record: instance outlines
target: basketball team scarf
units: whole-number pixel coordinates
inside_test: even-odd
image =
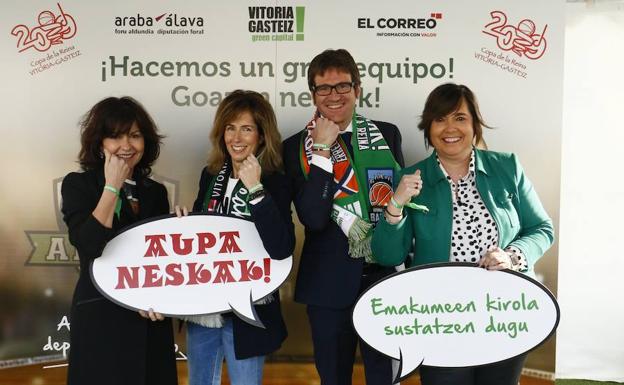
[[[349,253],[352,258],[365,258],[366,262],[374,262],[371,247],[371,231],[377,220],[377,214],[373,216],[373,207],[384,207],[390,199],[394,180],[400,169],[393,156],[379,128],[370,120],[354,112],[352,119],[353,132],[351,138],[353,153],[352,158],[344,141],[340,135],[330,148],[334,178],[337,188],[334,196],[331,217],[347,237],[349,246]],[[310,132],[316,125],[316,118],[321,115],[317,110],[301,135],[300,148],[300,163],[305,179],[309,176],[313,142]],[[378,191],[374,191],[370,188],[380,183],[385,185],[380,197]],[[383,176],[379,181],[375,181],[375,175]]]
[[[239,179],[235,186],[231,198],[227,202],[225,196],[227,189],[227,185],[232,174],[232,166],[230,160],[226,159],[220,171],[212,180],[206,192],[202,206],[204,212],[209,212],[223,214],[228,214],[247,219],[251,216],[249,208],[248,198],[249,194],[247,189]],[[220,328],[224,326],[223,318],[219,312],[215,314],[191,315],[179,317],[185,320],[210,328]],[[261,305],[270,303],[274,300],[273,295],[269,295],[259,300],[254,302],[254,304]]]
[[[232,174],[232,166],[230,160],[226,159],[220,171],[212,180],[206,192],[203,203],[203,211],[224,214],[228,214],[243,218],[249,218],[251,214],[249,210],[248,201],[249,193],[240,179],[235,186],[230,199],[226,202],[225,195],[227,189],[227,185]]]

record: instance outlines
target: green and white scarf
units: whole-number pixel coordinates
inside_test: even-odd
[[[340,135],[330,148],[334,179],[337,185],[331,217],[334,222],[338,224],[348,239],[350,256],[354,258],[364,258],[368,262],[375,262],[372,256],[371,243],[372,229],[378,216],[373,215],[373,207],[384,207],[390,199],[394,180],[398,175],[400,168],[393,155],[379,128],[370,120],[354,112],[352,119],[353,131],[351,141],[353,152],[352,158],[347,147]],[[313,142],[310,132],[316,127],[316,119],[320,114],[316,112],[301,135],[300,146],[300,162],[305,178],[309,176]],[[371,187],[379,183],[387,185],[380,189],[387,193],[380,198],[375,190],[371,195]],[[375,173],[386,177],[376,181],[374,177]]]

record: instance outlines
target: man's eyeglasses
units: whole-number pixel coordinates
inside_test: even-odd
[[[318,96],[327,96],[331,94],[333,89],[339,94],[345,94],[350,92],[355,85],[355,82],[343,82],[333,85],[326,85],[326,84],[315,86],[313,88],[313,92]]]

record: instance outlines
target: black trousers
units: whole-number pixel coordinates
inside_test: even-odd
[[[374,350],[358,337],[354,329],[351,318],[353,306],[342,309],[336,309],[311,305],[307,305],[307,313],[311,327],[314,351],[315,364],[321,380],[321,385],[351,385],[356,346],[358,341],[364,365],[366,382],[367,385],[392,385],[392,360],[378,352]],[[375,274],[367,275],[362,277],[361,292],[367,288],[379,279],[393,271],[385,269]]]
[[[500,362],[477,367],[459,368],[444,368],[424,366],[420,366],[420,375],[422,385],[518,385],[521,373],[527,353],[514,358]]]

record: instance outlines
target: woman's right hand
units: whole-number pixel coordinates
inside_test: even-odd
[[[118,190],[120,190],[123,185],[124,181],[130,176],[130,169],[124,160],[111,153],[103,147],[104,156],[105,154],[104,168],[105,184],[110,185]]]
[[[403,175],[397,188],[394,194],[394,199],[396,203],[402,206],[409,202],[411,198],[419,195],[422,188],[422,180],[420,174],[420,170],[416,170],[413,174],[409,174]]]

